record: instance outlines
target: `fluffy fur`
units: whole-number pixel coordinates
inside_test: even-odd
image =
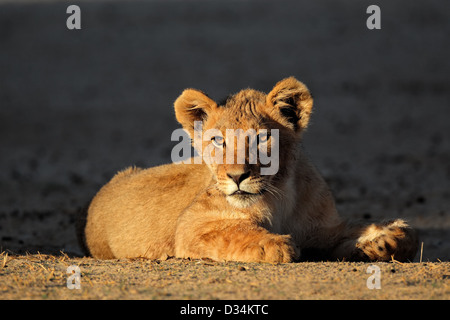
[[[279,129],[279,171],[273,175],[260,175],[260,169],[265,166],[260,163],[248,164],[248,156],[243,164],[169,164],[148,169],[130,168],[120,172],[97,193],[88,209],[84,232],[86,249],[94,257],[104,259],[142,257],[153,259],[170,256],[185,258],[209,258],[222,261],[227,260],[265,262],[289,262],[304,258],[316,258],[379,261],[386,261],[392,258],[402,261],[414,259],[417,249],[416,233],[402,220],[366,225],[353,224],[342,221],[336,210],[334,200],[324,180],[303,154],[300,145],[301,136],[308,124],[312,110],[313,100],[309,91],[304,84],[292,77],[278,82],[269,94],[249,89],[243,90],[227,99],[221,106],[199,90],[186,89],[175,102],[176,119],[193,138],[195,121],[203,121],[203,130],[218,129],[225,135],[226,129]],[[239,147],[227,141],[222,150]],[[203,147],[211,143],[205,140]]]

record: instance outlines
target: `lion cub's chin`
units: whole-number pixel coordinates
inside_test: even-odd
[[[227,195],[226,198],[229,204],[235,207],[240,208],[245,208],[249,207],[258,202],[262,199],[262,195],[260,194],[253,194],[246,193],[242,194],[237,194]]]

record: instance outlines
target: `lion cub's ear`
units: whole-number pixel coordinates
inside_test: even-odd
[[[203,92],[193,89],[185,89],[182,93],[177,99],[174,104],[176,118],[177,120],[189,134],[192,139],[194,131],[194,121],[204,121],[208,116],[208,114],[216,108],[217,108],[217,104]]]
[[[312,97],[308,89],[304,84],[293,77],[289,77],[277,83],[270,93],[267,96],[267,105],[272,109],[268,112],[275,120],[299,133],[307,127],[310,117],[312,111],[313,101]]]

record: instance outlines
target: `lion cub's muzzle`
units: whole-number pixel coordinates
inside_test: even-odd
[[[245,166],[244,166],[240,168],[235,167],[231,170],[224,170],[221,176],[218,180],[220,190],[222,190],[227,197],[228,202],[236,206],[245,207],[256,202],[264,192],[261,175],[255,174]]]

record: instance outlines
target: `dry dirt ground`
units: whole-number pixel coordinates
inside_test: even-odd
[[[4,299],[175,299],[179,300],[192,299],[210,300],[221,299],[227,300],[322,299],[448,299],[450,295],[450,263],[403,263],[395,262],[387,263],[309,262],[284,264],[248,263],[230,262],[222,263],[205,260],[196,260],[170,259],[163,261],[154,261],[142,259],[101,261],[90,258],[70,258],[65,255],[25,255],[8,257],[4,254],[0,256],[2,263],[0,271],[0,293]],[[78,266],[80,270],[80,288],[68,289],[67,281],[75,285],[75,281],[68,278],[74,273],[67,273],[68,266]],[[371,277],[376,273],[366,271],[371,264],[380,267],[380,288],[369,289],[367,283],[376,284]]]
[[[368,30],[366,25],[368,1],[351,2],[342,0],[304,1],[234,0],[228,1],[178,0],[128,1],[78,1],[82,17],[82,30],[68,30],[66,26],[68,0],[0,1],[0,299],[186,299],[248,299],[335,299],[449,299],[450,223],[450,41],[450,2],[440,0],[398,1],[377,0],[381,10],[381,30]],[[171,132],[180,126],[175,122],[172,103],[185,87],[201,88],[217,101],[247,86],[268,92],[278,80],[292,75],[306,83],[315,97],[315,109],[310,126],[304,137],[304,148],[330,185],[342,216],[349,219],[376,220],[391,218],[405,218],[419,231],[423,248],[422,264],[417,256],[412,264],[381,263],[381,290],[369,290],[366,286],[368,264],[337,262],[288,264],[284,265],[220,263],[171,259],[164,261],[99,261],[83,257],[73,230],[77,213],[115,172],[131,165],[147,167],[169,162],[172,148],[176,143],[170,140]],[[68,265],[79,265],[81,272],[81,290],[69,290],[66,286]]]

